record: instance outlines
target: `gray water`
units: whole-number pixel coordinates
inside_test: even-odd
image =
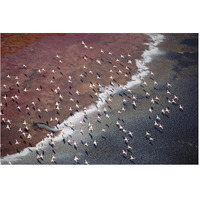
[[[136,110],[132,106],[132,100],[127,97],[132,95],[124,91],[113,95],[112,102],[105,106],[110,117],[108,120],[103,113],[101,123],[96,121],[97,116],[97,112],[88,115],[85,126],[78,125],[71,135],[65,136],[65,140],[61,140],[55,141],[55,147],[53,148],[47,144],[44,153],[44,160],[37,161],[36,156],[36,151],[30,149],[30,153],[12,161],[13,164],[44,164],[50,164],[52,155],[56,157],[56,164],[74,164],[74,156],[78,156],[80,164],[84,164],[85,158],[91,164],[198,164],[198,51],[195,35],[191,35],[191,39],[182,40],[182,44],[178,39],[173,41],[168,38],[171,35],[166,35],[166,38],[160,47],[159,47],[161,54],[154,56],[152,61],[148,66],[155,76],[148,75],[144,78],[148,85],[143,88],[140,84],[130,89],[138,97]],[[184,106],[184,110],[180,111],[178,107],[167,103],[166,84],[168,81],[173,85],[170,89],[172,96],[175,94],[179,97],[178,103]],[[126,136],[129,140],[128,144],[133,148],[124,158],[122,154],[122,149],[127,149],[127,146],[122,138]],[[160,123],[164,126],[164,130],[154,128],[155,115],[159,115],[161,119]],[[133,138],[129,137],[127,133],[120,131],[116,124],[117,119],[125,129],[134,133]],[[171,111],[168,117],[161,114],[161,109],[167,107],[168,105]],[[151,144],[145,137],[146,131],[150,132],[154,140]],[[150,101],[151,97],[155,97],[157,95],[160,99],[159,104],[152,104]],[[87,126],[89,122],[93,124],[94,130],[89,136]],[[77,142],[77,149],[74,148],[73,144],[70,146],[67,142],[67,138]],[[119,114],[117,112],[122,106],[126,108],[126,112]],[[144,89],[151,94],[150,100],[146,98]],[[132,163],[128,157],[132,155],[137,158]],[[158,82],[158,86],[154,87],[152,77]],[[123,105],[122,98],[127,100],[126,106]],[[97,142],[97,148],[92,144],[95,139]],[[151,114],[148,110],[152,105],[153,113]],[[80,128],[84,129],[84,134],[79,133]],[[88,148],[81,143],[88,142]],[[102,128],[107,129],[106,133],[101,131]],[[179,51],[184,46],[184,53]],[[2,164],[9,162],[2,160]],[[38,150],[39,154],[43,151]],[[110,105],[111,109],[107,106]]]

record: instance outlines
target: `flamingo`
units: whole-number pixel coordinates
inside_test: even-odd
[[[180,100],[179,99],[176,95],[175,96],[174,94],[174,99]]]
[[[53,156],[52,155],[51,162],[54,162],[56,158],[57,157]]]
[[[132,138],[133,134],[130,130],[128,133]]]
[[[124,140],[127,144],[128,142],[128,138],[126,137],[125,136]]]
[[[17,145],[19,145],[19,143],[17,139],[15,143]]]
[[[132,147],[128,145],[127,147],[128,149],[132,149]]]
[[[171,87],[173,86],[169,83],[167,83],[167,87]]]
[[[149,112],[152,113],[154,111],[150,108],[149,107]]]
[[[156,118],[157,120],[161,120],[159,116],[157,114]]]
[[[146,136],[151,136],[151,134],[150,133],[146,131]]]
[[[74,156],[74,160],[77,164],[79,160],[80,159],[76,156]]]
[[[122,153],[125,155],[127,155],[127,152],[126,151],[122,149]]]
[[[152,97],[151,101],[154,105],[155,101]]]
[[[156,96],[155,99],[159,101],[160,100],[159,97]]]
[[[135,160],[136,158],[137,157],[133,157],[131,154],[130,156],[130,160]]]
[[[168,89],[167,92],[167,94],[171,95],[171,93]]]
[[[179,105],[179,109],[182,110],[183,110],[183,106],[181,105]]]
[[[97,147],[97,143],[95,139],[93,143],[95,147]]]
[[[155,120],[154,125],[155,126],[159,126],[159,125]]]

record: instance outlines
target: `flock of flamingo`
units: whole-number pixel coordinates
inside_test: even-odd
[[[112,74],[117,73],[121,77],[126,77],[131,76],[131,67],[133,63],[131,54],[123,55],[121,54],[115,61],[116,63],[109,68],[107,72],[109,74],[110,86],[107,92],[112,92],[115,85],[118,85],[120,89],[125,90],[128,94],[125,96],[121,96],[122,100],[122,104],[121,109],[118,110],[116,114],[120,116],[124,112],[126,112],[127,102],[131,102],[134,110],[136,109],[139,103],[138,96],[125,86],[117,84]],[[156,115],[152,125],[156,128],[160,130],[164,129],[162,116],[169,115],[171,111],[169,105],[178,106],[181,111],[183,111],[183,106],[179,102],[179,97],[171,92],[172,84],[167,82],[166,85],[166,92],[167,106],[160,109],[160,115]],[[147,87],[150,87],[146,79],[150,78],[152,87],[155,88],[160,84],[156,81],[154,72],[150,71],[150,76],[143,77],[139,75],[146,69],[141,69],[137,72],[140,78],[145,98],[152,104],[148,110],[150,115],[154,116],[154,106],[159,106],[160,99],[159,94],[153,96],[149,91]],[[125,146],[119,154],[133,163],[136,158],[132,153],[133,146],[130,145],[130,140],[132,140],[134,136],[134,131],[126,129],[123,125],[120,120],[116,120],[116,125],[120,133],[123,133],[122,139],[123,139]],[[83,69],[88,73],[81,73],[80,76],[81,80],[88,78],[88,74],[96,78],[96,84],[90,81],[88,86],[98,98],[100,92],[95,88],[102,88],[101,80],[101,76],[99,73],[95,74],[92,69],[89,69],[87,65],[83,63]],[[92,123],[87,121],[88,119],[86,110],[88,109],[84,106],[83,113],[83,118],[80,122],[81,128],[77,131],[83,136],[87,131],[91,135],[95,132],[95,128]],[[113,100],[113,95],[108,93],[109,94],[105,106],[103,104],[103,109],[97,108],[97,122],[101,123],[102,118],[105,117],[108,121],[111,117],[108,112],[111,107]],[[79,143],[79,142],[72,139],[72,136],[65,136],[63,133],[63,142],[75,149],[77,149],[78,145],[83,145],[86,149],[90,145],[88,141]],[[36,147],[36,160],[40,163],[45,162],[45,157],[44,138]],[[71,105],[69,108],[69,112],[79,111],[80,107],[80,102],[78,101],[78,97],[81,91],[77,90],[73,92],[77,95],[70,98]],[[52,132],[47,134],[49,144],[52,148],[51,162],[56,164],[56,154],[54,148],[56,144],[54,140],[54,132]],[[29,128],[25,119],[18,130],[23,137],[31,141],[32,135],[28,132]],[[1,116],[2,124],[6,129],[11,130],[12,126],[12,122],[10,119],[6,119],[1,111]],[[36,106],[36,102],[32,101],[31,104],[32,108],[40,114],[42,112],[48,112],[47,107],[43,110]],[[16,94],[12,96],[6,95],[2,97],[5,101],[10,98],[15,103],[21,96]],[[126,72],[123,73],[118,64],[121,58],[126,61],[128,66],[125,66]],[[144,136],[148,142],[152,145],[154,138],[151,133],[147,130]],[[75,155],[72,162],[89,165],[89,161],[85,159],[82,163],[79,156]],[[58,85],[53,91],[59,97],[60,101],[64,98]],[[12,77],[8,73],[7,79],[16,79],[16,86],[19,87],[20,83],[18,76]],[[83,40],[81,43],[84,49],[92,50],[95,48],[87,45]],[[75,124],[70,122],[65,125],[75,131],[77,130]],[[101,49],[99,49],[100,53],[112,56],[112,52]],[[59,113],[61,102],[55,101],[55,108]],[[17,105],[15,109],[19,112],[25,112],[21,105]],[[60,124],[58,117],[49,116],[51,121],[55,121]],[[93,139],[92,144],[94,148],[98,148],[98,141]],[[109,127],[102,127],[101,131],[105,133],[109,133]],[[63,62],[60,55],[55,55],[56,58],[61,65]],[[74,81],[72,76],[68,76],[67,82],[70,84]],[[104,64],[101,59],[96,59],[96,63],[100,66]],[[38,92],[42,92],[42,86],[32,89]],[[46,70],[43,68],[38,69],[38,74],[42,74]],[[30,106],[26,106],[26,112],[29,112],[31,108]],[[85,55],[82,59],[86,61],[90,58]],[[21,145],[17,138],[14,145]],[[56,74],[56,69],[51,69],[52,74]],[[55,79],[50,80],[50,84],[54,84]],[[29,90],[24,87],[23,92],[25,93]],[[4,84],[3,87],[6,88],[10,86]],[[1,101],[1,109],[4,106]],[[142,61],[139,61],[144,65],[146,64]],[[28,67],[23,63],[24,68]],[[10,161],[9,164],[13,164]],[[73,91],[72,87],[71,91]]]

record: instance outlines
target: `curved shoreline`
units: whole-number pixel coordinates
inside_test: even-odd
[[[151,62],[151,57],[158,54],[158,48],[156,47],[164,38],[164,36],[160,34],[147,34],[152,38],[152,42],[149,43],[149,49],[144,51],[142,55],[142,59],[140,60],[135,60],[138,70],[136,74],[131,77],[132,80],[127,82],[126,85],[122,85],[122,87],[127,88],[131,88],[135,85],[139,85],[140,81],[139,77],[143,77],[147,75],[149,73],[148,68],[145,64]],[[52,128],[45,125],[46,124],[41,124],[40,127],[41,129],[41,125],[46,129],[51,130],[49,131],[56,130],[61,131],[59,135],[54,138],[55,142],[61,140],[63,135],[67,134],[68,135],[74,132],[69,128],[65,125],[69,122],[77,123],[77,121],[81,119],[83,114],[83,111],[79,111],[79,112],[74,114],[74,116],[68,118],[63,122],[62,123],[57,125],[57,129],[56,127]],[[92,104],[90,105],[86,111],[87,115],[94,112],[95,111],[103,106],[103,104],[110,94],[113,94],[119,92],[121,88],[117,85],[114,86],[114,91],[107,93],[108,90],[109,92],[109,88],[113,90],[113,86],[108,86],[103,89],[107,88],[106,89],[106,92],[100,93],[98,100],[96,105]],[[23,156],[29,153],[37,147],[27,147],[18,154],[18,153],[6,156],[1,159],[2,160],[6,161],[10,161],[18,159],[18,157]],[[140,73],[140,69],[144,69],[144,72]],[[40,142],[36,144],[36,146],[40,144],[42,142]],[[44,143],[48,142],[45,138]]]

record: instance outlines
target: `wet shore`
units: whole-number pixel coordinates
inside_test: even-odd
[[[110,116],[110,120],[103,116],[100,123],[96,120],[98,115],[96,111],[88,116],[84,129],[80,124],[76,126],[76,131],[72,134],[62,138],[55,138],[55,146],[53,149],[48,143],[45,147],[44,160],[36,160],[37,151],[31,152],[24,156],[20,156],[11,162],[15,164],[34,164],[32,163],[50,164],[52,155],[56,156],[55,164],[70,164],[74,163],[74,156],[78,156],[80,165],[86,160],[91,164],[198,164],[198,44],[198,36],[195,34],[165,34],[165,39],[159,46],[159,50],[158,54],[153,56],[151,62],[147,64],[149,70],[153,72],[154,76],[150,74],[145,77],[145,81],[147,82],[147,86],[140,84],[131,88],[133,94],[137,96],[137,107],[134,108],[130,99],[131,95],[125,90],[113,95],[113,102],[104,106]],[[171,96],[166,93],[167,89],[166,82],[169,82],[172,86],[170,89],[171,95],[177,95],[179,99],[177,105],[169,105],[168,100]],[[132,149],[128,151],[128,155],[124,156],[121,151],[127,147],[124,141],[124,137],[128,137],[129,143]],[[154,126],[154,122],[156,119],[156,115],[159,115],[164,129],[160,129]],[[132,137],[120,130],[115,121],[119,121],[122,126],[127,130],[133,132]],[[160,99],[154,106],[150,101],[151,97],[155,98],[156,94]],[[95,130],[89,134],[87,129],[88,123],[92,123]],[[167,107],[170,109],[170,113],[165,115],[161,115],[161,110]],[[151,143],[145,135],[147,130],[154,139]],[[125,107],[126,111],[118,114],[121,107]],[[129,159],[129,155],[133,155],[136,159],[133,161]],[[150,99],[144,95],[147,90],[150,94]],[[184,106],[184,110],[182,112],[178,106],[180,104]],[[73,141],[77,141],[77,148],[74,148]],[[127,100],[126,106],[122,102],[123,98]],[[93,143],[94,139],[98,143],[96,148]],[[154,79],[159,83],[156,87],[154,84]],[[153,110],[152,114],[148,111],[151,106]],[[84,134],[79,133],[81,128],[84,130]],[[4,164],[8,163],[9,159],[3,161]],[[73,145],[68,144],[69,138]],[[106,129],[106,132],[102,132],[102,128]],[[86,141],[89,146],[84,146]]]
[[[34,36],[29,43],[27,35],[20,43],[20,33],[17,38],[11,34],[11,39],[6,42],[3,36],[2,47],[11,51],[5,51],[1,60],[1,100],[2,104],[1,109],[2,116],[1,127],[1,156],[9,155],[20,151],[27,147],[33,147],[39,142],[46,137],[49,132],[34,125],[38,123],[46,124],[52,128],[85,107],[96,101],[98,97],[93,93],[98,92],[99,88],[109,85],[111,80],[109,77],[112,75],[115,82],[123,84],[127,82],[136,71],[135,59],[140,58],[142,53],[147,47],[144,43],[149,42],[149,37],[144,34],[67,34],[58,35],[52,34],[44,36]],[[121,58],[117,65],[117,70],[113,69],[114,73],[110,74],[107,71],[116,61],[120,56],[122,52],[126,53],[125,58]],[[20,45],[14,48],[10,41],[14,40],[13,45],[16,39]],[[83,39],[88,46],[89,50],[81,44]],[[60,110],[56,110],[56,101],[60,106]],[[96,85],[93,89],[88,86],[92,83]],[[127,75],[122,77],[118,71],[118,70]],[[126,62],[130,59],[134,62],[131,64]],[[102,47],[105,51],[104,55],[100,50]],[[97,59],[101,60],[101,65],[96,62]],[[72,83],[69,82],[69,77],[72,77]],[[98,75],[102,79],[95,80]],[[79,95],[75,94],[76,90],[79,90]],[[20,145],[15,145],[17,139]],[[126,55],[132,54],[131,59]],[[11,125],[6,121],[11,120]],[[111,55],[107,54],[110,52],[114,53]],[[130,70],[125,69],[126,65]],[[131,46],[130,41],[134,41]],[[89,74],[90,70],[94,74]],[[84,64],[87,68],[83,68]],[[8,74],[11,78],[7,78]],[[69,101],[72,97],[73,101]],[[16,107],[20,106],[20,110]],[[7,125],[11,128],[7,129]],[[30,134],[30,138],[26,138]],[[26,120],[26,127],[24,124]],[[23,40],[26,40],[25,44]],[[71,106],[72,110],[69,110]]]

